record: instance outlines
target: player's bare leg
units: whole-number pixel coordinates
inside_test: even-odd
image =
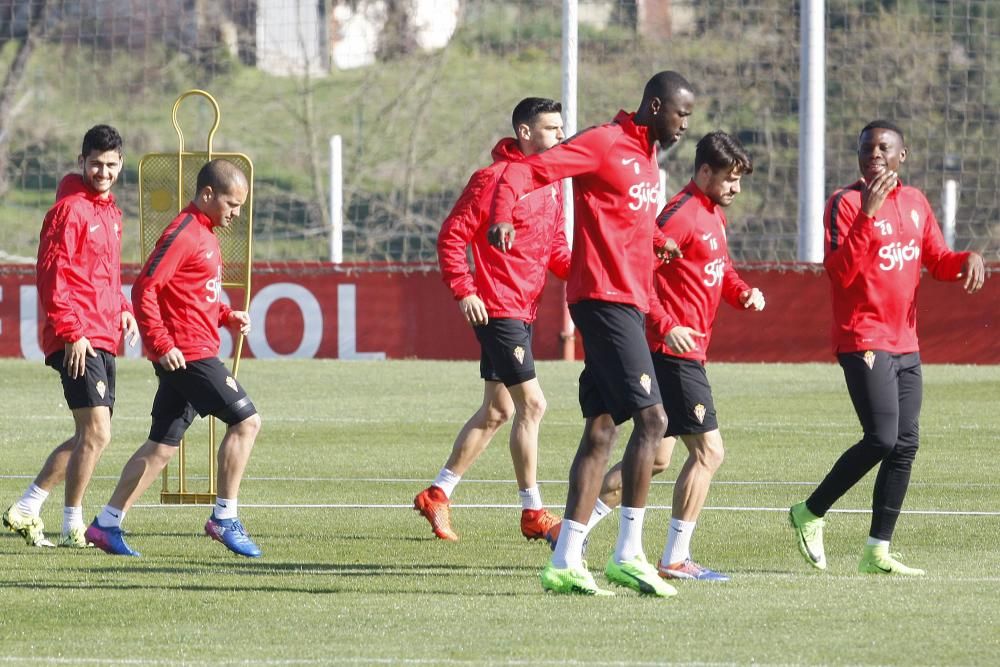
[[[526,539],[545,539],[551,543],[558,535],[559,518],[545,510],[537,484],[537,467],[539,432],[540,424],[546,409],[546,401],[537,378],[507,388],[515,406],[514,417],[510,435],[509,446],[522,507],[520,530]]]
[[[76,432],[74,437],[76,444],[67,462],[65,477],[63,527],[59,545],[74,548],[85,548],[89,546],[84,536],[84,532],[86,528],[83,517],[83,498],[98,462],[111,439],[111,412],[107,406],[72,409]]]
[[[253,542],[238,517],[238,496],[241,482],[257,436],[261,427],[261,418],[256,413],[238,423],[229,426],[218,451],[217,497],[212,514],[204,526],[206,534],[224,545],[232,552],[247,557],[258,557],[262,555],[260,548]]]
[[[44,525],[40,516],[41,508],[53,488],[65,480],[67,465],[77,443],[77,436],[75,435],[56,447],[48,456],[41,470],[19,499],[7,508],[2,517],[3,525],[22,536],[29,546],[50,547],[56,546],[44,536]]]
[[[515,414],[515,405],[508,390],[501,382],[485,381],[482,404],[463,426],[455,440],[450,454],[434,483],[419,493],[414,500],[414,509],[421,513],[430,523],[434,533],[438,538],[453,541],[457,540],[458,536],[451,527],[450,516],[450,497],[461,478],[486,449],[496,433]]]

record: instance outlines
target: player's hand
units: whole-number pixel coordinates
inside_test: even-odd
[[[683,254],[675,240],[668,237],[664,245],[659,248],[654,248],[655,255],[662,263],[669,263],[671,259],[682,258]]]
[[[473,326],[478,326],[488,324],[488,314],[484,303],[478,295],[473,294],[463,298],[459,302],[459,307],[468,323]]]
[[[877,176],[870,184],[866,183],[865,188],[862,193],[861,204],[862,210],[867,216],[872,217],[876,214],[883,204],[887,196],[898,183],[898,173],[887,169]]]
[[[971,294],[977,292],[983,287],[985,280],[985,270],[983,258],[977,252],[970,253],[959,274],[959,278],[965,278],[963,287],[967,293]]]
[[[247,335],[251,330],[251,326],[249,313],[245,311],[237,311],[233,310],[228,317],[228,322],[230,326],[238,326],[240,334]]]
[[[506,253],[512,248],[515,237],[515,231],[513,225],[508,222],[499,222],[490,226],[487,233],[487,239],[490,244],[502,252]]]
[[[745,309],[751,309],[757,312],[763,311],[765,307],[765,301],[763,293],[757,288],[753,288],[746,290],[739,295],[739,300]]]
[[[177,347],[173,347],[157,361],[163,368],[169,371],[174,371],[180,369],[186,369],[186,362],[183,354]]]
[[[74,379],[81,377],[85,374],[86,364],[86,359],[88,356],[93,357],[97,356],[96,352],[89,341],[86,337],[82,337],[73,343],[66,343],[63,364],[67,371],[69,376]]]
[[[684,326],[675,326],[667,335],[665,339],[666,344],[674,353],[683,354],[690,352],[698,348],[697,338],[706,338],[705,334],[697,331],[692,328]]]
[[[125,341],[128,346],[133,348],[137,345],[139,338],[139,332],[136,319],[130,311],[123,311],[121,315],[121,329],[124,333]]]

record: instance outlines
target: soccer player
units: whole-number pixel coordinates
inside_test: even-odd
[[[549,148],[564,139],[560,103],[549,99],[530,97],[520,101],[511,114],[515,137],[501,139],[493,149],[494,164],[475,172],[442,227],[438,239],[438,253],[442,274],[482,347],[480,373],[485,383],[482,404],[459,431],[450,455],[431,486],[417,494],[413,505],[430,523],[435,536],[445,540],[458,540],[450,521],[450,498],[462,476],[485,450],[499,428],[513,416],[509,444],[522,507],[520,530],[527,539],[555,539],[560,519],[544,509],[536,478],[539,425],[547,405],[535,372],[532,353],[532,327],[548,269],[564,280],[569,271],[570,252],[565,235],[561,185],[557,183],[538,189],[517,202],[512,217],[522,235],[516,250],[504,254],[487,243],[486,234],[496,183],[507,166]],[[465,254],[470,245],[476,272],[471,271]]]
[[[658,72],[647,83],[637,112],[620,111],[612,122],[587,129],[545,152],[510,165],[501,178],[494,203],[493,225],[488,232],[492,244],[508,252],[516,244],[512,210],[520,196],[563,178],[574,178],[575,215],[574,238],[567,292],[570,313],[583,338],[585,361],[579,389],[585,428],[571,468],[565,514],[550,563],[541,571],[542,588],[559,593],[606,595],[611,593],[598,587],[582,558],[586,525],[596,501],[618,431],[618,425],[631,418],[634,426],[623,459],[622,518],[617,545],[604,570],[609,581],[661,598],[677,593],[646,560],[642,544],[642,528],[653,459],[667,423],[644,330],[644,314],[648,310],[659,184],[656,145],[671,146],[685,133],[695,103],[691,85],[675,71]]]
[[[858,159],[862,179],[832,194],[825,207],[825,269],[831,281],[833,312],[833,345],[864,434],[861,440],[845,451],[806,501],[792,505],[789,516],[801,553],[812,567],[826,569],[823,539],[824,517],[832,505],[877,465],[879,469],[874,485],[870,531],[859,565],[860,573],[923,576],[924,570],[904,565],[889,548],[904,499],[919,441],[919,416],[922,400],[922,373],[916,329],[916,296],[923,266],[937,280],[962,282],[968,294],[981,289],[985,278],[983,258],[975,252],[953,252],[947,248],[930,204],[922,192],[901,182],[898,173],[908,154],[902,130],[889,120],[874,120],[863,128],[858,138]]]
[[[229,425],[218,450],[218,494],[213,512],[204,527],[206,533],[235,553],[249,557],[261,556],[261,550],[251,539],[237,516],[237,497],[242,476],[261,425],[257,411],[246,392],[217,357],[220,344],[218,327],[230,324],[245,334],[250,330],[249,314],[229,308],[221,299],[222,268],[220,246],[213,228],[227,228],[238,215],[250,189],[243,173],[232,163],[218,158],[207,163],[197,174],[195,199],[166,227],[134,284],[132,294],[140,331],[159,382],[151,411],[152,423],[148,439],[126,463],[111,499],[86,530],[86,537],[105,552],[119,555],[140,556],[124,541],[121,523],[128,509],[148,489],[171,459],[196,414],[211,414]]]
[[[674,486],[671,518],[667,541],[657,569],[663,578],[727,581],[728,577],[696,563],[691,557],[690,542],[713,477],[725,457],[711,388],[704,368],[712,334],[712,327],[722,300],[737,308],[759,312],[766,306],[762,292],[746,284],[733,267],[728,251],[724,208],[731,205],[741,190],[741,178],[753,172],[753,161],[739,141],[720,130],[706,135],[697,143],[694,177],[664,208],[656,220],[663,233],[677,244],[676,258],[657,263],[646,333],[668,421],[666,433],[657,452],[652,473],[657,474],[668,468],[676,438],[680,437],[689,453]],[[588,526],[589,531],[620,502],[622,479],[620,462],[608,472]]]
[[[45,314],[42,341],[45,363],[60,374],[66,403],[72,413],[75,429],[73,436],[55,448],[21,498],[8,508],[1,518],[5,526],[21,535],[28,545],[50,547],[40,515],[40,509],[54,486],[65,480],[63,523],[59,546],[74,548],[90,547],[84,537],[83,498],[95,468],[111,437],[111,419],[115,401],[116,355],[123,333],[132,347],[138,340],[136,321],[121,290],[120,259],[122,216],[111,191],[123,166],[122,138],[115,128],[99,124],[86,131],[78,161],[82,172],[67,174],[59,184],[54,205],[47,213],[41,230],[36,275],[38,293]]]

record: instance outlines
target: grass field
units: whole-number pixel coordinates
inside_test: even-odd
[[[158,505],[158,493],[148,493],[125,521],[140,559],[117,558],[98,552],[29,549],[12,532],[0,534],[0,664],[219,665],[523,665],[777,664],[988,665],[1000,663],[1000,402],[1000,368],[926,366],[922,445],[894,545],[910,564],[929,570],[924,580],[872,578],[855,573],[867,528],[872,474],[840,502],[827,521],[828,572],[813,572],[800,558],[784,516],[788,506],[802,498],[859,432],[838,367],[831,365],[710,365],[728,452],[693,541],[696,558],[734,577],[729,584],[682,583],[674,600],[650,600],[625,591],[610,599],[543,595],[537,576],[549,553],[545,544],[524,542],[517,529],[517,497],[505,441],[496,441],[457,489],[453,516],[461,542],[435,541],[426,522],[410,509],[413,496],[439,471],[460,425],[478,403],[481,389],[474,362],[250,362],[240,374],[265,422],[241,494],[241,516],[265,553],[260,560],[240,559],[200,534],[208,508]],[[37,362],[0,361],[0,503],[5,507],[23,491],[52,446],[70,433],[57,376]],[[582,427],[576,402],[577,363],[542,362],[538,371],[550,405],[542,428],[541,489],[549,506],[565,501],[567,471]],[[154,381],[147,363],[121,361],[113,443],[99,466],[85,504],[88,520],[106,500],[124,462],[145,436]],[[662,548],[679,456],[652,490],[645,535],[646,553],[654,560]],[[589,551],[592,569],[602,569],[617,533],[617,520],[607,520],[594,532]],[[204,424],[192,432],[192,477],[204,485]],[[61,486],[44,507],[43,518],[56,534],[61,521]]]

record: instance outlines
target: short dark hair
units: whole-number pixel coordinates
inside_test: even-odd
[[[547,98],[533,97],[529,97],[520,101],[515,107],[512,114],[512,126],[516,134],[519,125],[524,124],[530,125],[539,114],[548,113],[561,113],[562,110],[561,103]]]
[[[738,169],[743,174],[750,174],[753,170],[753,160],[742,144],[734,137],[722,131],[713,131],[702,137],[698,142],[696,147],[695,168],[696,173],[702,165],[708,165],[715,172],[725,169],[727,170]]]
[[[114,150],[121,154],[122,152],[123,141],[121,136],[115,128],[108,125],[100,124],[89,129],[84,136],[81,151],[81,155],[85,157],[95,150],[101,153]]]
[[[646,102],[655,97],[659,98],[663,102],[672,99],[679,91],[684,90],[694,93],[694,88],[687,79],[676,71],[667,70],[659,72],[649,79],[645,86],[642,101],[640,106],[644,106]]]
[[[889,130],[898,134],[903,144],[905,144],[905,137],[901,128],[891,121],[883,119],[878,119],[870,122],[862,129],[858,136],[859,143],[860,141],[860,137],[866,132],[873,129],[884,129]]]
[[[232,162],[222,159],[214,159],[205,164],[198,172],[195,191],[199,192],[206,187],[210,187],[217,193],[231,194],[235,186],[247,186],[246,175]]]

